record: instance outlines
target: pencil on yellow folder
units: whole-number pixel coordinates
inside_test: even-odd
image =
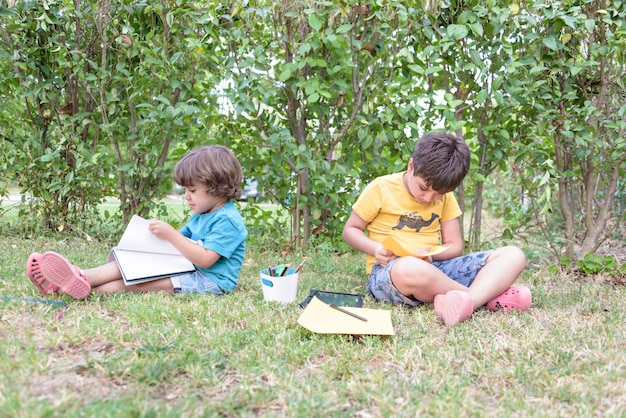
[[[337,306],[333,304],[330,304],[330,307],[341,312],[351,316],[364,322],[367,322],[367,318],[365,318],[361,316],[342,308]]]

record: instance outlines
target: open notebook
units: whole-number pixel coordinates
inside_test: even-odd
[[[131,220],[117,246],[112,249],[111,253],[118,265],[126,285],[130,285],[160,279],[190,272],[195,270],[194,265],[188,260],[173,246],[167,241],[154,236],[149,230],[149,221],[135,214]]]

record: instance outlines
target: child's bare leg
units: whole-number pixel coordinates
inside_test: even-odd
[[[492,299],[506,291],[515,281],[524,269],[526,260],[525,254],[518,248],[514,246],[508,246],[499,248],[489,255],[484,266],[478,273],[474,281],[468,290],[472,298],[474,309],[478,308],[485,304]]]
[[[129,286],[125,285],[124,281],[120,278],[120,279],[105,283],[93,289],[95,292],[103,293],[132,292],[159,292],[159,291],[173,294],[174,290],[170,279],[166,278],[153,281],[136,284]]]
[[[451,290],[459,290],[469,292],[473,302],[474,310],[485,304],[490,300],[506,291],[515,281],[524,268],[526,259],[524,254],[518,247],[508,246],[497,249],[489,255],[484,266],[478,273],[472,285],[468,288],[454,281],[434,266],[422,260],[412,257],[403,257],[394,264],[391,273],[392,282],[398,291],[406,295],[412,295],[417,299],[423,302],[432,302],[435,296],[439,294],[445,294]]]
[[[391,270],[391,281],[398,291],[405,295],[411,295],[420,301],[425,302],[432,302],[437,294],[444,294],[451,290],[460,290],[467,291],[468,288],[456,282],[431,264],[423,260],[413,257],[402,257],[396,261]]]
[[[111,262],[85,271],[93,290],[100,293],[113,293],[125,291],[132,292],[152,292],[161,291],[173,293],[173,287],[169,278],[146,282],[129,286],[126,286],[122,278],[122,275],[116,262]]]
[[[84,271],[88,278],[93,290],[97,290],[96,288],[101,286],[107,283],[117,281],[122,279],[122,275],[116,262],[109,262],[109,263],[93,268],[85,270]]]

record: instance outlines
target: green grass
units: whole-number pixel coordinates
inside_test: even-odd
[[[144,294],[93,295],[81,302],[64,296],[48,298],[68,302],[69,308],[58,322],[54,319],[59,307],[42,304],[0,299],[0,416],[23,417],[79,417],[316,416],[363,417],[412,416],[626,416],[626,337],[625,288],[592,281],[578,281],[527,270],[519,280],[532,288],[534,300],[531,310],[522,314],[503,314],[480,310],[469,321],[447,329],[436,319],[431,305],[411,309],[381,305],[366,297],[366,307],[391,310],[395,333],[394,337],[361,337],[314,334],[296,324],[302,309],[295,303],[283,305],[263,301],[258,271],[270,263],[297,262],[305,255],[310,259],[301,273],[297,301],[304,300],[310,288],[365,293],[362,255],[333,253],[287,254],[249,250],[237,291],[227,296]],[[40,297],[26,276],[24,264],[31,251],[57,250],[82,267],[90,267],[106,261],[108,246],[76,239],[50,239],[26,240],[4,237],[0,239],[0,295],[34,298]]]

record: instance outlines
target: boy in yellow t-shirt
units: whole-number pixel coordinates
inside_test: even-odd
[[[352,208],[352,212],[343,230],[343,238],[350,246],[366,254],[367,290],[376,300],[411,306],[434,301],[435,311],[448,327],[469,318],[476,309],[486,304],[490,310],[527,310],[531,303],[530,289],[523,286],[512,286],[525,267],[525,255],[519,248],[511,246],[463,255],[463,241],[458,217],[462,214],[453,192],[469,171],[470,153],[467,143],[452,134],[432,132],[419,139],[406,171],[380,177],[368,184]],[[390,234],[405,248],[414,249],[416,256],[399,257],[381,244]],[[446,250],[431,256],[419,257],[421,250],[436,245],[448,246]]]

